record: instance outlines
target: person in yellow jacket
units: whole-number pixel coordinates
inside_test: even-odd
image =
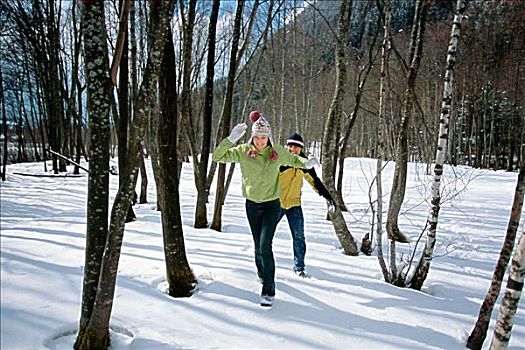
[[[293,242],[294,265],[293,270],[299,277],[307,277],[309,276],[305,269],[305,261],[306,245],[304,231],[304,219],[301,204],[301,195],[303,179],[307,181],[318,194],[326,199],[329,211],[335,211],[335,202],[326,188],[317,175],[314,168],[306,169],[287,166],[280,166],[280,173],[279,180],[281,188],[281,195],[280,197],[281,209],[280,221],[284,215],[286,215],[291,233]],[[306,159],[306,155],[302,151],[304,146],[304,142],[301,136],[297,133],[292,133],[288,138],[286,144],[286,148],[291,153]]]

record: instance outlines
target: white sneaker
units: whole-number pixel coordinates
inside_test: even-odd
[[[298,276],[304,278],[308,278],[310,277],[310,273],[309,275],[305,270],[295,270],[294,268],[294,273]]]
[[[261,300],[260,305],[264,307],[271,307],[273,303],[274,297],[275,296],[265,295],[261,295]]]

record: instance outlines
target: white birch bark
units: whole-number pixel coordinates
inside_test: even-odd
[[[491,316],[498,297],[500,293],[505,273],[515,245],[516,236],[522,211],[525,194],[525,164],[523,164],[520,169],[518,176],[511,212],[504,241],[498,258],[489,289],[482,303],[476,323],[467,341],[466,347],[473,350],[481,350],[487,333]]]
[[[453,89],[453,81],[459,35],[462,17],[465,10],[464,0],[457,0],[456,13],[454,17],[448,49],[447,56],[447,65],[444,84],[443,98],[440,116],[440,124],[433,181],[431,187],[431,195],[432,197],[430,211],[427,220],[427,238],[425,247],[409,287],[420,290],[428,274],[436,240],[436,233],[438,221],[438,216],[440,208],[440,187],[447,147],[448,138],[449,122]]]
[[[524,228],[512,260],[510,272],[505,292],[501,303],[500,310],[497,320],[490,348],[492,350],[507,349],[509,344],[515,314],[517,310],[522,292],[524,283],[525,271],[525,228]]]

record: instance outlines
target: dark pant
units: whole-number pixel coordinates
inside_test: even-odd
[[[304,231],[304,219],[302,210],[301,206],[281,210],[280,219],[285,215],[286,215],[293,241],[294,265],[294,271],[303,271],[305,268],[304,258],[305,260],[306,247]]]
[[[247,200],[245,204],[247,216],[253,237],[255,249],[255,260],[258,276],[263,278],[262,295],[266,295],[275,296],[275,263],[272,248],[272,243],[278,221],[279,221],[281,208],[279,199],[270,201],[259,203]]]

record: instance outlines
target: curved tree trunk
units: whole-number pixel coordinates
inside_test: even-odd
[[[396,160],[389,207],[387,218],[386,227],[389,239],[403,243],[407,243],[408,239],[400,230],[398,224],[398,216],[403,203],[406,189],[407,172],[408,164],[408,132],[409,122],[413,104],[415,84],[421,59],[425,22],[427,3],[422,0],[417,0],[411,37],[409,61],[410,65],[407,78],[407,86],[404,97],[402,118],[398,136],[398,145],[396,151]]]
[[[361,104],[367,79],[371,70],[374,65],[374,51],[380,27],[380,21],[378,19],[377,28],[368,48],[368,60],[365,65],[360,68],[357,80],[357,87],[354,99],[355,100],[344,134],[342,143],[338,155],[338,161],[339,165],[336,190],[337,190],[337,201],[342,211],[348,211],[343,199],[342,192],[344,173],[345,168],[344,163],[347,150],[350,140],[350,136],[356,121]],[[366,3],[362,23],[366,17],[372,3]],[[368,237],[365,246],[371,246],[370,241],[371,237]],[[361,250],[364,254],[368,249],[363,250],[363,247]]]
[[[347,40],[347,35],[351,16],[352,0],[343,0],[341,4],[339,19],[339,27],[336,48],[336,85],[333,99],[329,111],[325,126],[322,148],[323,161],[322,168],[323,181],[330,194],[336,199],[336,193],[334,179],[334,166],[333,155],[336,151],[337,144],[337,140],[334,140],[334,135],[341,116],[341,106],[345,91],[346,70],[345,53],[345,48]],[[350,255],[358,255],[357,245],[346,224],[340,208],[337,208],[334,213],[328,213],[334,228],[337,236],[345,254]]]

